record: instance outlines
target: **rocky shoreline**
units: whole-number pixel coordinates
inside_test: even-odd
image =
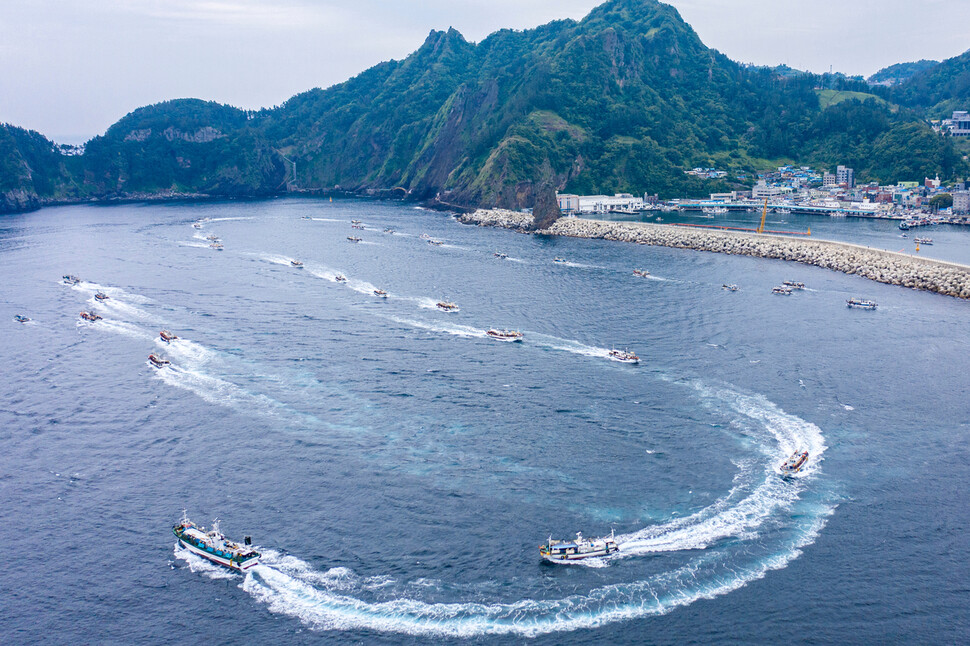
[[[615,222],[574,218],[560,218],[550,228],[535,233],[574,237],[606,239],[634,243],[792,261],[859,276],[879,282],[932,292],[970,300],[970,266],[864,247],[859,245],[823,240],[634,222]],[[501,227],[523,232],[534,232],[532,217],[524,213],[502,210],[480,210],[459,216],[459,221],[471,225]]]

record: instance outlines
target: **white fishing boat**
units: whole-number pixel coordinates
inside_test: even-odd
[[[801,282],[793,281],[789,281],[785,280],[787,281],[783,281],[783,286],[787,287],[793,290],[801,290],[805,289],[805,284]]]
[[[375,296],[379,297],[380,298],[388,298],[388,294],[385,290],[379,289],[375,289],[373,292]]]
[[[297,268],[301,268],[304,266],[303,262],[296,260],[290,260],[291,267],[292,266]]]
[[[79,313],[80,318],[86,321],[91,322],[95,322],[101,320],[104,318],[97,314],[89,312],[83,311]]]
[[[209,245],[212,249],[221,251],[224,250],[224,246],[220,243],[214,242]]]
[[[333,279],[337,282],[345,282],[347,281],[346,277],[341,274],[337,274]]]
[[[103,302],[110,299],[108,295],[104,293],[99,291],[94,296],[95,299],[100,302]]]
[[[20,323],[26,323],[30,321],[31,319],[23,315],[17,314],[19,315],[15,315],[14,320]]]
[[[735,284],[722,284],[722,289],[733,292],[739,291],[739,286]]]
[[[80,278],[74,275],[65,275],[61,278],[65,284],[72,285],[76,285],[81,282]]]
[[[639,277],[646,277],[650,276],[650,272],[646,270],[638,269],[634,269],[633,271],[633,275]]]
[[[623,363],[638,364],[640,359],[636,354],[627,350],[623,350],[611,349],[608,356],[611,360]]]
[[[775,208],[774,210],[775,214],[782,215],[789,215],[791,214],[791,210],[784,208]]]
[[[794,474],[801,470],[808,460],[809,454],[808,450],[800,450],[802,451],[797,451],[784,462],[779,468],[782,473],[788,475]]]
[[[435,239],[431,239],[427,241],[429,242],[428,243],[433,246],[440,246],[444,244],[443,241],[442,241]]]
[[[170,361],[153,353],[148,356],[148,360],[150,361],[152,365],[158,368],[161,368],[167,365],[170,365]]]
[[[926,237],[915,237],[914,241],[918,246],[919,244],[926,245],[933,245],[933,239]]]
[[[348,235],[347,240],[352,242],[354,243],[358,243],[362,241],[362,238],[355,236],[349,236]]]
[[[524,336],[523,333],[513,330],[501,330],[492,328],[486,331],[486,335],[491,338],[507,342],[521,342]]]
[[[214,563],[224,566],[237,571],[244,571],[258,564],[260,554],[251,548],[251,537],[246,536],[242,545],[228,539],[220,532],[218,520],[214,521],[212,529],[208,532],[203,526],[198,526],[191,522],[183,511],[182,519],[173,528],[173,532],[177,538],[180,545],[191,552]]]
[[[784,286],[777,286],[772,289],[772,294],[787,295],[791,295],[793,291],[789,288]]]
[[[198,229],[202,229],[203,227],[203,225],[201,223],[197,222],[192,224],[193,228]]]
[[[702,212],[707,215],[721,215],[726,214],[729,212],[727,208],[723,207],[707,207],[702,209]]]
[[[545,544],[539,545],[539,552],[543,559],[555,563],[581,560],[587,558],[604,557],[619,551],[613,531],[609,537],[585,539],[579,531],[575,540],[555,540],[550,537]]]
[[[436,303],[436,306],[439,310],[447,312],[455,312],[459,311],[459,307],[455,303],[451,302],[440,301]]]
[[[555,257],[553,260],[554,263],[565,263],[568,261],[564,259],[559,257]]]
[[[493,256],[500,259],[507,259],[508,255],[506,253],[500,252],[494,252]]]
[[[179,337],[167,330],[161,330],[159,335],[161,339],[167,343],[178,339]]]
[[[391,235],[395,234],[395,230],[391,228],[387,228],[382,232],[385,234]]]
[[[855,308],[871,310],[875,310],[877,307],[877,303],[871,300],[863,299],[851,298],[846,301],[847,307],[851,308]]]

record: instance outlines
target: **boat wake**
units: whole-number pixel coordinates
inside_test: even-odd
[[[392,315],[380,315],[384,318],[405,325],[420,329],[436,332],[450,334],[456,336],[468,338],[486,338],[486,331],[469,326],[435,322],[428,322],[400,317]]]
[[[528,336],[529,340],[541,346],[572,353],[583,356],[609,359],[610,349],[587,345],[575,340],[564,339],[553,336],[530,332]]]
[[[367,630],[423,636],[476,637],[486,635],[525,637],[593,628],[647,616],[667,614],[676,608],[729,593],[786,566],[817,538],[836,506],[832,503],[799,500],[807,482],[784,480],[774,473],[775,464],[785,458],[792,447],[806,447],[813,455],[810,472],[818,473],[819,458],[825,449],[824,438],[816,426],[780,409],[763,397],[694,382],[689,384],[704,406],[731,415],[730,431],[743,437],[751,452],[737,462],[739,471],[729,492],[710,506],[690,516],[617,537],[621,552],[610,559],[598,559],[597,567],[608,567],[612,561],[659,552],[685,551],[684,564],[641,580],[615,583],[559,598],[528,598],[515,600],[441,602],[424,600],[422,580],[406,584],[384,577],[362,577],[343,566],[322,571],[295,557],[264,549],[262,562],[247,573],[239,586],[272,612],[296,618],[313,630]],[[176,554],[188,562],[189,567],[209,575],[208,566],[192,560],[193,555]],[[431,594],[440,594],[440,586],[431,585]]]

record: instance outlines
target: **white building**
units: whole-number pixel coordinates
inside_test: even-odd
[[[835,174],[830,173],[826,172],[823,176],[823,187],[826,188],[832,187],[837,185],[837,178]]]
[[[951,136],[970,136],[970,114],[966,111],[954,111],[950,122],[949,131]]]
[[[841,165],[837,167],[836,178],[838,184],[845,184],[847,188],[854,188],[855,184],[854,175],[854,170],[850,168]]]
[[[957,191],[952,194],[953,199],[952,210],[953,213],[965,214],[970,212],[970,192],[962,191]]]
[[[560,209],[565,213],[606,213],[613,210],[643,210],[645,206],[643,198],[624,193],[611,196],[601,195],[583,196],[558,194]]]
[[[759,180],[752,189],[752,199],[759,200],[773,197],[792,192],[791,187],[786,187],[768,186],[765,180]]]

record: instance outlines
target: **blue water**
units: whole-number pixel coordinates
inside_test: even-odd
[[[294,199],[253,202],[53,208],[0,220],[0,366],[0,494],[6,562],[0,578],[0,643],[157,643],[177,638],[196,643],[422,643],[446,641],[561,643],[777,643],[779,638],[834,643],[965,643],[970,619],[970,549],[967,538],[970,304],[777,261],[587,240],[536,237],[461,225],[450,217],[398,204]],[[198,523],[218,517],[231,538],[251,533],[264,561],[244,576],[221,570],[177,548],[170,529],[184,507]],[[536,546],[549,536],[606,535],[613,529],[622,548],[617,557],[568,566],[541,565]],[[795,479],[780,479],[776,466],[800,447],[812,452],[808,467]],[[499,343],[483,335],[492,326],[524,331],[523,344]],[[769,294],[771,287],[789,278],[809,287],[786,298]],[[638,352],[639,367],[608,361],[613,346]],[[848,310],[849,295],[875,299],[877,312]],[[152,351],[173,361],[160,371],[146,362]],[[78,322],[82,308],[105,316],[96,324]],[[456,301],[459,313],[433,309],[441,299]],[[164,327],[181,338],[167,346],[156,335]],[[207,247],[210,233],[223,239],[224,252]],[[74,288],[59,281],[68,272],[84,279]],[[947,244],[967,248],[970,230]],[[647,280],[630,275],[635,266],[653,273]],[[719,289],[727,281],[742,286],[735,294]],[[431,247],[421,233],[446,242]]]

